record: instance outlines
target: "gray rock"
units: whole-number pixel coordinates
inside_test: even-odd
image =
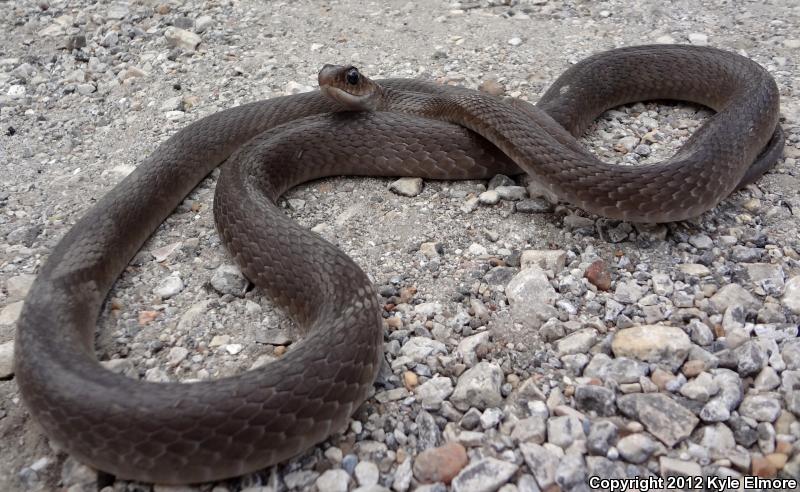
[[[412,468],[412,459],[406,459],[396,469],[392,485],[392,489],[396,492],[405,492],[409,489],[413,475]]]
[[[780,414],[781,410],[781,405],[779,400],[775,397],[767,395],[749,395],[744,397],[739,407],[739,412],[742,416],[751,418],[759,422],[774,422]]]
[[[587,439],[587,450],[592,454],[601,456],[605,456],[608,452],[610,448],[616,444],[618,436],[618,429],[616,425],[610,421],[604,420],[592,422]]]
[[[614,146],[616,150],[627,152],[633,152],[635,148],[639,142],[639,138],[632,136],[626,136],[617,140],[617,142]]]
[[[565,250],[526,250],[522,252],[520,260],[522,270],[526,269],[536,265],[544,270],[549,270],[557,274],[561,272],[564,268],[567,256]]]
[[[544,491],[555,484],[556,473],[559,462],[559,458],[545,447],[534,443],[520,443],[519,448],[528,467],[535,478],[540,488]]]
[[[586,456],[586,463],[589,476],[594,476],[606,478],[623,479],[628,478],[628,468],[635,472],[632,476],[646,476],[642,473],[638,473],[639,470],[633,465],[627,465],[618,461],[612,461],[604,457],[596,456]]]
[[[575,332],[560,340],[556,344],[556,350],[560,356],[582,353],[586,353],[597,342],[597,331],[591,328],[587,328]]]
[[[0,344],[0,379],[6,379],[11,377],[14,373],[14,341],[12,340]]]
[[[550,283],[545,272],[541,268],[531,267],[520,272],[506,285],[506,292],[511,308],[512,317],[518,322],[535,329],[539,327],[544,320],[557,316],[557,312],[553,306],[558,297],[555,290]]]
[[[167,43],[171,47],[175,47],[190,51],[195,51],[201,42],[202,40],[198,35],[190,31],[189,31],[175,27],[168,27],[164,33]]]
[[[522,474],[519,478],[516,484],[517,490],[519,492],[542,492],[538,484],[533,476],[529,474]]]
[[[505,175],[501,174],[497,174],[490,179],[487,186],[488,190],[492,190],[500,186],[514,186],[516,185],[515,181],[511,178]]]
[[[447,354],[446,346],[442,342],[424,337],[412,337],[401,347],[400,354],[416,362],[424,363],[427,357],[439,354]]]
[[[763,288],[766,285],[773,285],[779,288],[777,290],[783,291],[785,279],[783,269],[780,264],[760,263],[743,263],[742,265],[747,272],[749,278],[754,286]]]
[[[709,401],[710,398],[719,392],[719,388],[711,373],[703,372],[692,380],[683,385],[680,389],[680,393],[684,396],[693,400],[704,403]]]
[[[659,461],[660,467],[660,473],[662,477],[685,477],[690,479],[693,477],[697,477],[702,475],[702,469],[700,465],[696,463],[662,456]]]
[[[176,275],[172,275],[161,281],[161,282],[152,292],[163,299],[171,298],[181,292],[184,288],[184,284],[181,278]]]
[[[628,416],[636,419],[644,425],[649,432],[669,447],[674,446],[689,436],[699,421],[693,413],[663,393],[650,393],[648,394],[634,394],[624,395],[617,398],[618,407]]]
[[[696,234],[689,237],[689,243],[696,248],[705,250],[710,249],[714,246],[713,240],[709,236],[705,234]]]
[[[785,306],[795,314],[800,314],[800,274],[791,278],[785,285],[784,292],[781,300],[784,306]]]
[[[561,490],[570,490],[579,491],[581,486],[585,487],[585,483],[587,472],[583,456],[579,454],[571,453],[565,455],[560,461],[557,467],[555,477],[556,483],[560,486]]]
[[[584,440],[585,436],[583,426],[580,420],[574,416],[570,415],[566,415],[550,418],[547,422],[547,430],[548,442],[563,448],[567,448],[574,442],[580,440]]]
[[[580,353],[579,354],[565,355],[560,358],[564,367],[570,375],[579,376],[590,360],[587,354]]]
[[[780,377],[773,367],[767,366],[762,369],[754,381],[754,387],[761,391],[770,391],[777,388],[781,383]]]
[[[310,487],[320,475],[316,472],[308,470],[298,470],[293,472],[287,473],[283,476],[283,480],[286,486],[291,489],[304,489]]]
[[[674,371],[682,365],[687,356],[692,345],[690,339],[682,329],[665,325],[644,325],[620,330],[616,334],[612,342],[612,349],[616,357],[630,357],[642,361],[662,365]]]
[[[740,304],[731,304],[725,309],[722,322],[722,327],[726,335],[730,337],[730,334],[735,331],[744,331],[744,327],[746,311]],[[730,340],[728,346],[730,346]]]
[[[107,11],[106,16],[110,19],[120,20],[125,18],[129,13],[129,7],[127,2],[115,2],[109,6]]]
[[[756,442],[758,437],[755,426],[751,426],[748,422],[752,419],[745,419],[739,416],[732,416],[727,423],[727,424],[732,431],[736,442],[743,447],[748,448]]]
[[[605,231],[601,229],[601,233],[604,232],[607,240],[612,243],[620,243],[629,239],[633,230],[633,228],[631,224],[627,222],[621,222],[614,226],[610,226]],[[605,219],[601,219],[600,223],[604,223]]]
[[[761,422],[756,426],[757,434],[757,438],[758,446],[762,453],[766,455],[774,453],[776,449],[776,432],[772,424],[768,422]]]
[[[358,456],[352,454],[348,454],[343,456],[341,460],[341,466],[348,474],[353,475],[355,471],[355,467],[357,466],[358,462]],[[378,454],[382,454],[382,450],[378,450]]]
[[[515,442],[530,442],[538,444],[544,443],[546,439],[547,427],[547,421],[545,416],[536,415],[519,420],[514,426],[511,437]]]
[[[8,296],[8,303],[19,301],[23,300],[27,295],[36,277],[35,275],[27,274],[23,274],[11,277],[6,282],[6,289]]]
[[[618,316],[624,311],[625,307],[624,305],[618,302],[613,299],[607,299],[605,307],[606,307],[604,318],[605,321],[613,321],[617,320]]]
[[[609,416],[614,415],[616,409],[615,402],[615,392],[605,387],[594,385],[578,385],[575,391],[575,401],[577,409],[585,413],[592,412],[600,416]]]
[[[703,408],[700,413],[700,417],[703,421],[710,422],[720,422],[728,420],[733,410],[737,408],[742,399],[743,394],[742,383],[737,373],[727,369],[715,369],[710,371],[714,377],[714,380],[719,388],[719,393],[708,402]]]
[[[436,314],[442,312],[442,305],[437,302],[425,302],[414,306],[414,310],[418,313],[428,318],[432,317]]]
[[[488,190],[481,193],[478,197],[479,202],[484,205],[493,205],[497,204],[500,200],[500,194],[495,190]]]
[[[480,418],[483,413],[475,408],[470,408],[462,417],[459,422],[459,424],[462,428],[470,431],[476,429],[480,424]]]
[[[389,492],[392,490],[377,484],[372,485],[360,486],[354,489],[353,488],[353,492]],[[433,484],[428,492],[446,492],[446,489],[442,490],[435,488],[437,484]],[[250,492],[249,489],[243,489],[243,492]],[[264,492],[269,492],[274,490],[270,488]],[[421,486],[420,488],[415,489],[418,491],[423,490]]]
[[[61,480],[60,484],[66,489],[79,490],[86,490],[91,489],[93,485],[96,487],[97,479],[97,472],[91,468],[70,456],[64,462],[61,471]],[[47,465],[38,460],[29,467],[34,470],[44,470]]]
[[[10,326],[15,324],[18,320],[20,316],[23,307],[24,301],[16,301],[18,302],[13,302],[0,309],[0,326]]]
[[[758,309],[761,304],[754,296],[738,284],[729,284],[724,286],[710,298],[711,305],[715,307],[718,312],[723,313],[729,306],[736,305],[740,305],[747,309]]]
[[[223,296],[227,294],[239,297],[244,297],[245,292],[249,284],[248,280],[236,266],[232,265],[221,265],[215,271],[211,279],[210,283],[213,289]]]
[[[668,296],[673,293],[674,289],[674,285],[672,280],[669,274],[663,273],[653,273],[651,277],[653,285],[653,292],[660,296]]]
[[[585,229],[592,231],[595,229],[595,221],[590,218],[577,215],[569,215],[563,218],[564,227],[570,230],[574,230]]]
[[[492,492],[496,490],[510,479],[519,468],[517,465],[489,457],[471,464],[464,468],[453,480],[451,485],[454,492]]]
[[[425,242],[421,243],[419,251],[427,257],[430,258],[436,258],[442,255],[444,251],[442,244],[438,242]],[[397,295],[395,294],[389,294],[392,295]],[[389,297],[388,295],[384,297]]]
[[[631,434],[619,440],[616,445],[621,457],[625,460],[631,463],[637,464],[645,462],[655,452],[658,447],[656,443],[645,434],[636,433],[638,434]]]
[[[674,292],[672,300],[674,305],[679,308],[689,308],[693,307],[694,303],[694,296],[682,290],[678,290]]]
[[[284,329],[267,329],[267,330],[256,332],[256,341],[259,343],[273,345],[287,345],[291,343],[292,339]]]
[[[438,410],[443,402],[453,393],[453,385],[450,378],[437,375],[427,381],[416,388],[415,392],[424,409],[429,410]]]
[[[503,381],[503,372],[499,365],[487,362],[481,362],[465,372],[460,376],[455,389],[450,399],[456,408],[465,412],[470,406],[483,410],[490,407],[500,407],[503,398],[500,391]]]
[[[800,369],[800,338],[799,339],[786,341],[781,349],[781,357],[785,365],[785,368],[789,370],[796,370]]]
[[[44,228],[38,224],[33,225],[27,225],[19,227],[11,231],[6,237],[7,242],[11,244],[20,244],[30,248],[35,243]],[[24,91],[24,86],[11,86],[14,87],[21,87]]]
[[[589,377],[596,378],[602,381],[613,381],[618,384],[636,383],[649,372],[647,364],[625,357],[611,358],[607,355],[602,353],[597,353],[592,359],[584,370],[584,376]]]
[[[707,449],[714,460],[725,459],[735,447],[736,443],[733,432],[725,424],[719,423],[718,424],[705,426],[699,429],[697,439],[700,445]]]
[[[184,347],[177,346],[171,348],[169,352],[167,358],[167,364],[174,367],[178,365],[188,356],[189,350]]]
[[[498,193],[499,197],[504,200],[516,201],[521,200],[527,198],[527,191],[525,187],[519,186],[498,186],[493,190]]]
[[[198,33],[203,33],[207,31],[214,23],[214,19],[207,15],[201,15],[195,19],[195,31]]]
[[[377,484],[380,477],[380,472],[377,465],[370,461],[361,461],[356,465],[355,474],[358,484],[363,487]]]
[[[484,276],[484,281],[490,285],[505,285],[510,282],[516,273],[516,269],[503,266],[497,266],[488,271]]]
[[[101,45],[105,47],[111,47],[117,45],[119,41],[119,35],[117,31],[110,30],[106,33],[101,41]]]
[[[321,474],[316,480],[315,484],[319,492],[347,492],[350,479],[350,475],[345,471],[341,469],[330,469]]]
[[[416,417],[415,422],[417,426],[417,435],[418,439],[417,446],[417,450],[420,452],[428,449],[437,447],[441,440],[441,432],[433,416],[428,412],[424,410],[421,410]]]
[[[416,177],[404,177],[406,178],[401,178],[393,182],[388,186],[390,190],[402,196],[413,197],[418,195],[422,192],[423,184],[423,179]]]
[[[622,281],[617,283],[614,295],[615,300],[624,304],[633,304],[640,300],[644,294],[644,289],[633,280],[629,280],[627,281]]]
[[[767,364],[767,355],[761,344],[755,341],[747,341],[733,350],[737,360],[737,369],[740,375],[744,377],[750,376],[758,373]]]
[[[483,430],[488,430],[498,426],[501,421],[503,416],[503,412],[498,408],[491,407],[486,409],[482,414],[479,421]]]
[[[539,333],[543,340],[547,342],[552,342],[564,337],[565,333],[564,325],[556,318],[551,318],[540,327]]]
[[[555,208],[551,202],[543,198],[534,198],[532,199],[525,199],[515,202],[514,209],[517,213],[532,214],[541,214],[552,213]]]
[[[688,325],[689,335],[692,341],[698,345],[703,346],[709,346],[715,339],[713,332],[709,326],[698,319],[693,318]]]

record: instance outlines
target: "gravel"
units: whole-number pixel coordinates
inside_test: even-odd
[[[152,490],[98,473],[52,447],[22,405],[12,365],[15,326],[25,296],[48,253],[81,214],[178,129],[206,115],[246,102],[312,90],[323,63],[353,63],[376,77],[420,77],[535,101],[562,71],[589,54],[619,46],[656,42],[715,46],[743,53],[761,63],[779,83],[787,144],[783,159],[768,174],[696,219],[667,225],[632,224],[596,217],[556,200],[525,176],[498,176],[486,181],[439,182],[414,178],[328,178],[293,189],[279,202],[289,216],[345,250],[373,279],[384,305],[386,362],[370,400],[355,412],[351,424],[316,447],[281,465],[221,483],[173,489],[227,491],[346,490],[587,490],[586,478],[660,475],[800,478],[800,220],[800,105],[797,101],[800,13],[793,1],[737,4],[715,0],[683,4],[679,16],[657,1],[484,0],[465,2],[288,2],[114,1],[7,1],[0,10],[0,27],[7,38],[0,53],[0,160],[8,165],[0,179],[0,436],[15,452],[0,454],[0,490]],[[112,371],[148,381],[194,381],[230,376],[279,358],[303,337],[297,328],[242,276],[217,238],[211,210],[216,172],[194,190],[135,257],[113,289],[98,322],[97,357]],[[694,105],[645,102],[611,109],[593,124],[581,142],[602,159],[626,165],[647,165],[671,155],[712,112]]]

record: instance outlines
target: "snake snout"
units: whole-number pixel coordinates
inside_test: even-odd
[[[318,74],[318,83],[320,87],[324,87],[329,86],[335,83],[336,76],[343,67],[339,66],[340,65],[325,64],[322,68]]]

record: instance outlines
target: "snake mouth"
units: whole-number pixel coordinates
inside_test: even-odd
[[[323,85],[320,88],[324,95],[333,100],[337,101],[348,109],[357,110],[374,110],[375,108],[374,99],[371,94],[363,95],[355,95],[339,88],[328,85]]]
[[[337,102],[349,110],[354,111],[374,111],[378,105],[374,94],[368,94],[358,95],[350,93],[343,89],[329,85],[323,85],[319,88],[326,97]]]

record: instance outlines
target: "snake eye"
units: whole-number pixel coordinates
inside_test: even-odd
[[[346,73],[346,79],[347,83],[351,85],[355,85],[359,83],[360,77],[358,70],[355,68],[350,68]]]

